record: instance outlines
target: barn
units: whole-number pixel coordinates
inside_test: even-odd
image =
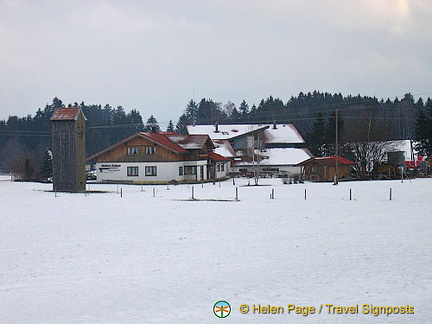
[[[351,170],[351,166],[355,164],[355,163],[343,157],[339,156],[326,156],[324,157],[312,157],[304,161],[297,164],[301,169],[302,178],[306,180],[315,181],[333,181],[336,173],[336,160],[338,165],[338,179],[342,179],[350,177]]]

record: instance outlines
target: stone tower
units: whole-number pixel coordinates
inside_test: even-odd
[[[86,118],[80,107],[73,107],[69,108],[57,108],[50,120],[52,121],[52,141],[53,163],[53,187],[54,191],[74,192],[84,192],[86,188],[85,158],[86,150],[85,146]]]

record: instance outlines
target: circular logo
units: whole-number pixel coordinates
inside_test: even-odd
[[[224,318],[229,316],[231,312],[231,307],[229,303],[221,300],[221,301],[216,302],[213,307],[213,311],[215,315],[216,316],[220,318]]]

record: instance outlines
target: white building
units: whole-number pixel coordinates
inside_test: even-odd
[[[188,133],[196,135],[199,134],[208,135],[217,147],[213,150],[224,157],[232,159],[233,162],[231,171],[235,173],[246,174],[252,172],[258,163],[262,172],[274,175],[283,175],[292,176],[300,173],[300,167],[295,166],[299,163],[313,156],[308,150],[304,148],[305,142],[303,138],[292,124],[240,124],[238,125],[195,125],[187,126]]]
[[[228,176],[230,160],[213,152],[214,144],[207,135],[185,135],[174,133],[139,132],[111,146],[88,158],[88,162],[93,163],[96,169],[98,182],[133,183],[157,183],[180,182],[197,182],[223,179]]]

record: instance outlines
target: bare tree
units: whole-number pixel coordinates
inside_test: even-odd
[[[391,131],[390,129],[386,128],[374,121],[372,111],[368,111],[364,115],[348,124],[347,130],[343,139],[345,143],[341,148],[342,154],[355,162],[354,169],[357,173],[358,177],[363,179],[368,178],[376,172],[379,164],[383,163],[387,152],[398,150],[401,142],[387,141],[388,135]]]
[[[262,161],[267,158],[265,152],[265,148],[264,143],[262,139],[262,134],[258,133],[254,137],[250,136],[248,139],[248,155],[251,160],[252,164],[252,169],[254,180],[255,185],[259,185],[259,180],[262,175]]]
[[[401,142],[379,141],[375,141],[373,142],[352,142],[345,144],[343,148],[346,153],[346,155],[353,159],[355,163],[354,168],[357,173],[357,176],[362,179],[368,178],[372,174],[376,172],[379,165],[383,163],[387,152],[398,150]]]

